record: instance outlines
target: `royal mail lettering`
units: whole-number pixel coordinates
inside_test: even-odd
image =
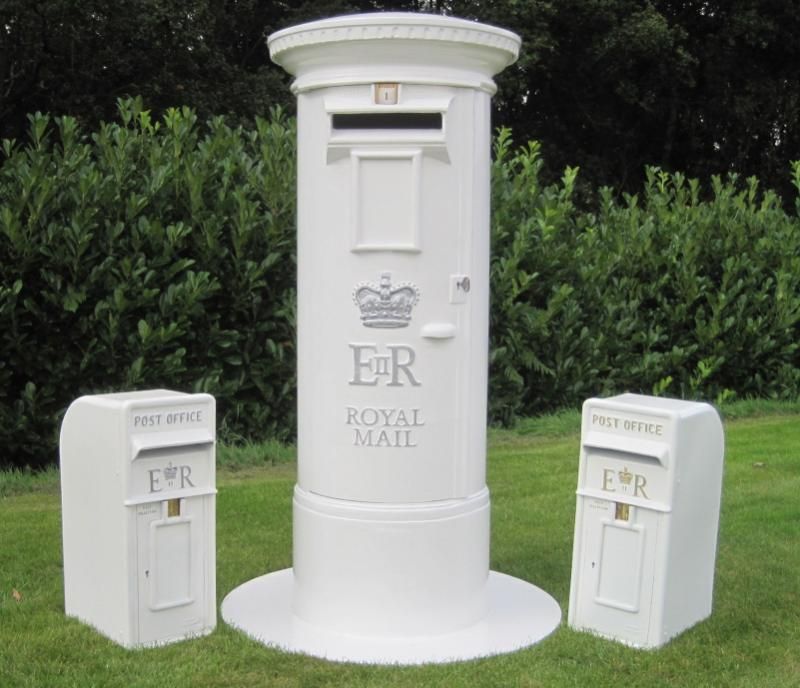
[[[391,430],[383,429],[379,430],[370,428],[366,429],[354,428],[354,446],[385,448],[410,448],[418,446],[413,440],[412,430],[401,430],[397,429]]]
[[[417,446],[416,429],[425,425],[420,408],[363,407],[353,406],[346,406],[346,425],[352,428],[352,445],[359,447],[395,448],[412,448]]]

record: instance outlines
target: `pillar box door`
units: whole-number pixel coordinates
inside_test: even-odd
[[[299,488],[340,499],[375,502],[419,502],[467,497],[484,489],[488,319],[490,118],[491,76],[515,59],[520,41],[509,32],[443,16],[383,14],[339,18],[279,32],[269,39],[273,59],[297,77],[293,87],[298,99],[298,304]]]
[[[489,136],[476,143],[475,130],[489,131],[489,95],[469,88],[397,85],[399,105],[381,105],[376,84],[332,88],[300,98],[300,141],[307,125],[327,133],[321,149],[301,143],[299,297],[300,486],[315,493],[361,501],[415,502],[461,497],[477,492],[484,486],[488,299],[488,193]]]

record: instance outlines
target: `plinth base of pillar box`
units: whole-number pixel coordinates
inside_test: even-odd
[[[294,488],[294,568],[256,578],[235,589],[223,600],[222,615],[228,623],[267,645],[337,661],[389,664],[412,664],[455,661],[509,652],[535,643],[551,633],[560,622],[560,607],[548,594],[524,581],[489,571],[490,509],[489,492],[485,489],[466,498],[415,504],[379,504],[332,499]]]
[[[480,621],[452,632],[427,636],[423,628],[415,636],[362,635],[337,631],[311,624],[295,616],[292,609],[295,590],[293,569],[286,569],[248,581],[231,592],[222,603],[222,617],[229,624],[265,645],[289,652],[300,653],[332,661],[345,662],[406,665],[455,662],[511,652],[536,644],[555,630],[561,619],[560,607],[549,594],[522,580],[496,572],[490,572],[485,588],[488,611]]]
[[[482,619],[489,609],[485,589],[489,573],[490,527],[490,497],[487,488],[464,498],[418,503],[372,503],[329,498],[295,487],[293,505],[293,556],[294,586],[292,611],[296,616],[313,625],[338,632],[374,636],[413,636],[422,632],[431,635],[458,630]]]

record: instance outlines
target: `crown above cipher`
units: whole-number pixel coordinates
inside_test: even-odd
[[[362,323],[365,327],[389,329],[407,327],[411,319],[411,312],[419,299],[419,289],[411,283],[402,283],[392,287],[391,272],[382,272],[379,285],[372,282],[362,282],[356,285],[353,294],[353,299],[360,311]]]

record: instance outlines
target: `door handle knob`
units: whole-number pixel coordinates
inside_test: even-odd
[[[446,339],[453,338],[456,333],[456,326],[451,323],[439,322],[424,324],[421,329],[421,335],[423,338],[436,339]]]

